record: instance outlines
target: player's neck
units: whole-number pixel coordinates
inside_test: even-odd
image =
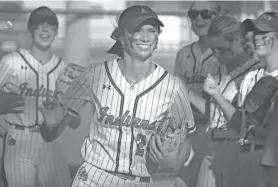
[[[124,75],[127,76],[128,79],[136,80],[137,78],[141,76],[143,78],[148,76],[152,71],[152,58],[150,58],[145,61],[141,61],[137,59],[131,58],[131,57],[127,55],[123,58],[122,59],[122,67],[120,66],[121,69]]]
[[[32,46],[29,50],[29,51],[32,55],[39,63],[44,64],[45,64],[52,58],[53,54],[51,50],[52,49],[42,50],[38,49],[36,46]]]
[[[278,57],[278,51],[276,52],[271,55],[265,57],[266,65],[266,71],[270,73],[273,72],[273,71],[278,69],[278,59],[277,61]]]
[[[206,37],[204,36],[200,36],[198,42],[199,47],[202,53],[203,53],[209,48],[207,44]]]

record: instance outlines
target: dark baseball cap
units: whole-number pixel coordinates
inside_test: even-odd
[[[46,22],[51,25],[56,26],[58,29],[59,23],[58,25],[58,20],[57,16],[50,8],[45,6],[42,6],[32,11],[29,17],[28,24],[27,23],[28,30],[32,31],[35,27],[42,23]]]
[[[118,21],[118,27],[116,28],[115,29],[111,35],[111,38],[117,41],[122,34],[125,29],[130,33],[134,33],[136,29],[142,25],[143,24],[147,22],[160,27],[164,27],[164,25],[161,20],[159,20],[158,16],[150,7],[143,5],[137,5],[126,8],[121,14]],[[119,51],[122,51],[121,46],[121,45],[118,40],[108,51],[108,53],[114,54],[118,54],[119,56]]]
[[[244,27],[248,28],[248,27],[254,30],[255,29],[259,30],[260,31],[267,32],[271,32],[273,31],[278,32],[278,13],[274,12],[266,12],[262,14],[258,17],[258,18],[254,20],[255,19],[246,19],[244,22]],[[253,28],[251,27],[252,25],[253,27]]]

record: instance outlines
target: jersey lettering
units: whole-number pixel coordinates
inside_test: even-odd
[[[115,118],[113,115],[108,115],[107,113],[109,109],[109,107],[104,107],[100,108],[100,117],[98,120],[99,122],[103,122],[104,120],[104,124],[114,125],[119,126],[123,126],[132,127],[140,129],[149,130],[154,130],[156,127],[155,122],[150,124],[151,123],[147,120],[142,119],[133,117],[133,118],[129,115],[127,115],[131,112],[127,110],[122,116],[119,116]]]
[[[62,92],[55,92],[51,90],[47,90],[44,85],[42,85],[38,88],[35,89],[31,88],[28,87],[28,83],[23,83],[19,85],[20,94],[19,95],[26,97],[47,97],[45,96],[57,98],[57,95],[61,93]]]

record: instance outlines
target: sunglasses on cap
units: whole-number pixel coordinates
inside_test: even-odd
[[[191,19],[196,19],[200,13],[201,18],[204,19],[211,19],[211,18],[214,13],[215,12],[213,12],[209,10],[201,10],[199,11],[197,10],[192,9],[188,11],[188,17]]]

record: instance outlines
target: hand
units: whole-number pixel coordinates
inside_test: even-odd
[[[205,81],[204,86],[204,91],[210,95],[214,97],[222,93],[220,92],[218,84],[214,78],[209,74],[208,75]]]
[[[4,114],[13,113],[18,114],[23,112],[23,110],[22,109],[18,109],[16,108],[20,107],[24,105],[24,100],[21,96],[14,92],[5,92],[1,90],[0,91],[0,115]]]
[[[164,149],[164,147],[161,141],[161,139],[159,135],[153,135],[150,140],[149,151],[148,156],[157,164],[164,170],[168,172],[176,172],[180,169],[179,160],[180,151],[182,147],[183,144],[178,144],[178,143],[174,146],[173,150],[169,151],[167,150],[169,149]]]
[[[48,100],[43,102],[42,105],[43,106],[39,108],[39,110],[42,114],[45,122],[48,127],[52,128],[56,127],[59,123],[61,123],[64,117],[66,111],[64,107],[62,107],[58,101],[58,99],[48,99]]]

